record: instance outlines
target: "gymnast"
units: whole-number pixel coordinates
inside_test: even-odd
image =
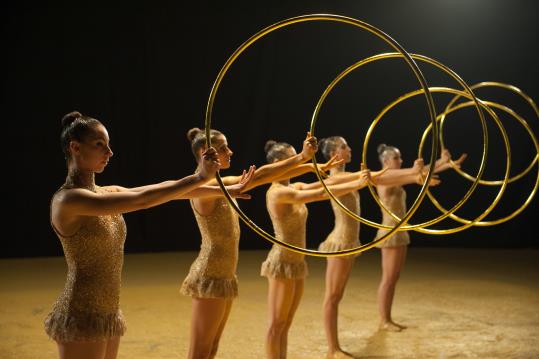
[[[381,249],[382,259],[382,275],[377,294],[380,319],[379,330],[398,332],[407,327],[392,320],[391,313],[396,285],[405,262],[408,245],[410,241],[408,231],[398,231],[376,246]],[[376,189],[382,203],[397,216],[401,218],[406,214],[406,193],[402,186],[410,183],[422,184],[426,171],[422,159],[416,159],[413,166],[420,171],[414,182],[404,178],[396,183],[390,184],[377,184]],[[400,150],[396,147],[380,144],[377,149],[379,160],[383,167],[391,169],[401,169],[402,161]],[[434,172],[438,173],[451,168],[451,153],[445,148],[435,164]],[[390,215],[382,209],[382,225],[393,226],[398,222]],[[460,167],[467,154],[463,154],[458,160],[454,161],[454,165]],[[379,229],[376,238],[380,238],[390,230]],[[437,180],[430,185],[437,185]]]

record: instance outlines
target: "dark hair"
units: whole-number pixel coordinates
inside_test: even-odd
[[[341,136],[330,136],[332,137],[325,138],[321,140],[320,139],[319,146],[323,155],[326,160],[328,160],[332,157],[332,153],[337,149],[338,143],[339,141],[343,139]]]
[[[61,121],[61,146],[66,160],[69,160],[71,154],[69,148],[70,141],[74,140],[79,141],[83,141],[90,132],[94,131],[95,126],[101,124],[99,120],[83,115],[77,111],[73,111],[64,116]]]
[[[191,128],[187,133],[187,137],[191,144],[192,151],[194,156],[197,157],[197,152],[202,148],[206,147],[206,134],[204,130],[197,128]],[[211,137],[210,140],[213,145],[216,137],[224,135],[220,131],[212,129],[210,132]]]
[[[264,150],[266,154],[266,159],[268,163],[272,163],[278,160],[282,160],[288,158],[288,154],[286,152],[289,148],[293,148],[290,144],[283,142],[277,142],[273,140],[268,140],[265,145]]]
[[[395,152],[399,149],[393,146],[389,146],[385,144],[381,144],[377,146],[377,151],[379,159],[383,166],[384,161],[388,151]]]

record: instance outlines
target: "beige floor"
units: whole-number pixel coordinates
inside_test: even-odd
[[[372,249],[358,259],[341,308],[340,335],[343,348],[363,358],[539,358],[539,252],[535,250],[484,250],[411,248],[405,272],[399,284],[394,311],[394,318],[410,327],[402,333],[381,333],[376,331],[377,317],[375,295],[379,274],[379,252]],[[122,307],[130,328],[121,343],[119,358],[182,358],[186,356],[190,315],[190,299],[178,295],[179,286],[196,252],[126,255],[122,295]],[[63,285],[65,270],[64,258],[0,259],[0,358],[53,358],[57,356],[55,344],[44,335],[42,321]],[[227,359],[262,358],[266,319],[266,281],[258,276],[259,266],[266,252],[247,251],[240,253],[240,297],[236,300],[222,340],[218,358]],[[309,258],[311,274],[307,281],[305,294],[291,329],[289,344],[289,358],[324,358],[326,345],[321,319],[321,308],[325,263],[323,259]]]

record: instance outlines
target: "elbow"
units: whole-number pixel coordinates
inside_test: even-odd
[[[153,206],[153,201],[151,201],[148,197],[147,193],[144,193],[147,191],[145,191],[137,193],[136,197],[134,200],[134,207],[138,210],[142,210],[150,208]]]
[[[152,207],[152,205],[150,201],[140,201],[137,206],[139,210],[143,210],[148,209]]]
[[[254,173],[251,182],[251,184],[262,184],[267,182],[269,175],[270,174],[266,171],[262,170],[261,171],[257,173],[257,172]]]

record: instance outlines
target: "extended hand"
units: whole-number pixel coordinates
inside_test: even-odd
[[[440,158],[440,162],[441,164],[448,163],[451,159],[451,154],[447,148],[445,148],[444,150],[443,148]]]
[[[249,184],[253,179],[255,170],[257,166],[251,165],[248,172],[244,170],[240,179],[237,184],[231,185],[226,187],[229,193],[232,197],[244,199],[249,199],[252,197],[248,194],[242,192],[246,190],[246,189]]]
[[[457,166],[455,167],[460,168],[461,165],[467,157],[467,155],[468,154],[464,153],[455,161],[453,161],[454,166]]]
[[[440,159],[437,161],[436,166],[436,172],[439,172],[447,170],[451,168],[452,167],[456,168],[460,168],[462,162],[466,159],[467,155],[465,153],[460,156],[458,160],[454,161],[451,161],[451,155],[449,151],[450,150],[444,149],[442,152]]]
[[[415,172],[421,173],[424,167],[424,160],[421,158],[419,158],[415,160],[412,168],[416,171]]]
[[[429,182],[429,187],[431,187],[438,186],[441,182],[441,181],[438,175],[434,174],[433,174]],[[416,179],[416,183],[420,185],[423,185],[424,182],[426,177],[426,172],[422,173],[419,173]]]
[[[201,166],[200,175],[203,179],[207,179],[213,177],[220,168],[220,162],[218,157],[217,152],[213,147],[209,147],[202,155],[202,161]]]
[[[344,162],[344,159],[337,159],[338,157],[338,155],[336,155],[331,158],[325,163],[319,165],[319,169],[324,172],[326,172],[332,168],[334,168],[340,165]]]
[[[312,158],[317,151],[318,149],[318,143],[316,137],[311,136],[311,132],[307,132],[307,134],[306,138],[303,143],[303,148],[301,153],[304,159],[308,160]]]
[[[358,184],[360,189],[365,187],[369,184],[367,183],[372,183],[371,173],[369,169],[365,169],[365,168],[362,164],[362,169],[360,170],[359,175]]]

